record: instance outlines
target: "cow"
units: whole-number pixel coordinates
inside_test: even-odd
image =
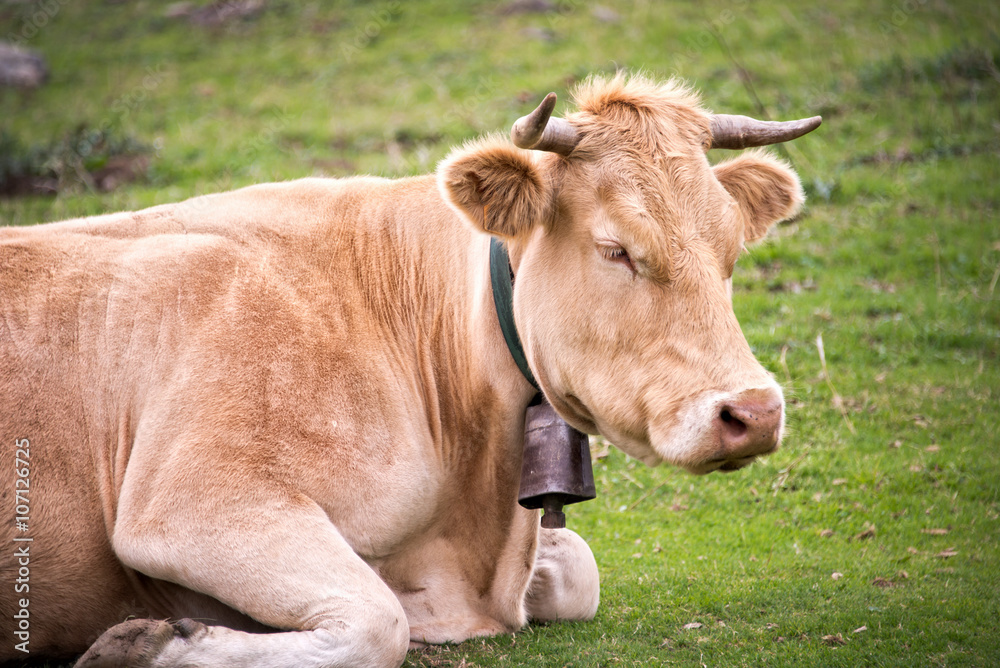
[[[17,523],[4,522],[1,660],[80,655],[78,667],[262,666],[273,667],[399,666],[410,647],[515,631],[532,620],[591,620],[599,603],[598,567],[589,546],[572,530],[539,528],[539,513],[517,505],[526,407],[537,394],[505,341],[491,289],[489,258],[494,239],[507,251],[514,282],[512,314],[527,367],[548,403],[574,428],[603,437],[650,467],[665,462],[698,474],[739,469],[778,447],[785,423],[782,389],[752,354],[733,311],[731,277],[744,245],[762,238],[774,223],[797,214],[804,197],[791,167],[758,149],[711,166],[706,151],[783,142],[815,128],[820,119],[779,123],[708,113],[685,83],[622,74],[590,78],[575,89],[576,112],[553,117],[554,94],[514,125],[510,139],[488,135],[454,150],[432,175],[404,178],[313,178],[257,186],[129,212],[0,231],[0,455],[5,513],[16,507]]]

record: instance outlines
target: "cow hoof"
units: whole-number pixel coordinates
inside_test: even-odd
[[[146,619],[133,619],[112,627],[101,636],[76,663],[74,668],[149,668],[165,646],[175,638],[189,638],[200,630],[205,629],[205,625],[189,619],[184,619],[174,622]]]

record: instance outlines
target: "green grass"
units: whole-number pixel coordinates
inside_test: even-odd
[[[408,666],[610,666],[619,665],[792,666],[987,666],[1000,664],[1000,409],[1000,136],[1000,7],[980,2],[829,3],[788,7],[779,2],[602,3],[619,14],[618,22],[600,22],[584,2],[558,0],[556,13],[500,16],[490,4],[424,1],[367,3],[277,3],[255,20],[216,29],[195,28],[164,16],[156,3],[67,2],[28,43],[46,54],[53,72],[49,85],[33,93],[0,92],[0,128],[27,144],[45,144],[79,126],[107,128],[153,147],[148,178],[106,194],[71,185],[56,197],[0,200],[0,222],[22,224],[145,206],[256,182],[318,174],[429,172],[450,147],[480,133],[504,129],[551,89],[561,94],[586,74],[624,67],[689,78],[713,110],[785,117],[824,114],[823,128],[783,149],[799,171],[811,198],[806,212],[740,261],[735,278],[737,314],[756,353],[787,387],[789,432],[781,452],[741,473],[695,478],[671,469],[650,470],[614,450],[594,464],[599,498],[569,511],[569,522],[592,545],[602,572],[602,606],[594,622],[533,626],[517,634],[409,654]],[[35,5],[0,7],[0,23],[16,33]],[[752,95],[736,64],[753,78]]]

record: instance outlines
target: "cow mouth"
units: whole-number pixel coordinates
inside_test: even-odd
[[[728,473],[742,469],[755,462],[757,458],[756,456],[736,459],[717,459],[708,461],[701,467],[693,472],[699,475],[704,475],[715,472],[719,472]]]
[[[748,466],[756,461],[757,457],[749,457],[741,459],[724,461],[718,468],[717,471],[727,472],[731,472],[739,470]]]

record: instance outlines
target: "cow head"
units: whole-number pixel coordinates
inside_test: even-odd
[[[575,92],[579,111],[564,118],[550,118],[555,99],[551,94],[533,114],[518,121],[511,136],[520,149],[499,138],[487,138],[458,149],[438,167],[439,185],[447,201],[478,229],[507,241],[515,272],[514,315],[529,363],[548,400],[566,420],[582,431],[601,434],[627,453],[653,466],[665,460],[697,473],[737,469],[778,448],[784,425],[782,389],[754,357],[736,319],[731,302],[731,276],[744,244],[760,239],[775,222],[794,215],[804,200],[799,180],[787,165],[763,152],[750,152],[713,167],[705,156],[710,147],[742,148],[790,139],[818,126],[818,119],[793,127],[704,112],[692,92],[674,81],[663,84],[619,75],[610,80],[592,79]]]

